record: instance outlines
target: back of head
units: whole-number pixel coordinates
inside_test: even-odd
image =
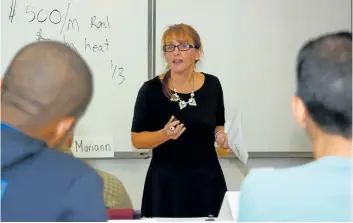
[[[308,41],[301,49],[297,61],[297,95],[304,103],[307,111],[311,118],[321,130],[329,134],[342,136],[347,139],[351,139],[352,135],[352,34],[348,32],[338,32],[336,33],[330,33]]]
[[[8,68],[2,81],[1,98],[2,121],[38,137],[46,141],[50,141],[51,136],[55,138],[57,132],[62,139],[71,129],[74,125],[76,121],[86,110],[92,97],[93,91],[93,83],[91,71],[80,55],[64,44],[56,42],[49,42],[37,42],[27,45],[17,53]]]

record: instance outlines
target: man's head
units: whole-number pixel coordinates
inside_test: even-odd
[[[351,140],[352,134],[352,37],[351,33],[345,32],[332,33],[318,37],[307,42],[302,48],[299,53],[297,61],[297,93],[292,102],[293,112],[296,120],[300,126],[306,129],[313,140],[317,135],[324,136],[336,137],[346,140]]]
[[[56,42],[37,42],[28,45],[21,49],[16,55],[9,66],[2,81],[1,93],[1,103],[2,121],[11,125],[34,137],[38,138],[47,142],[49,147],[55,147],[60,145],[72,130],[78,120],[85,112],[91,100],[93,92],[93,83],[91,71],[88,66],[78,54],[66,45]]]

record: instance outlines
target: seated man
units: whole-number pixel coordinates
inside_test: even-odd
[[[64,44],[53,42],[37,42],[26,46],[18,52],[8,68],[2,81],[1,93],[1,180],[8,186],[2,188],[1,221],[25,221],[36,222],[73,221],[77,222],[88,221],[107,221],[107,211],[104,205],[102,181],[95,171],[81,161],[53,149],[59,146],[85,112],[91,100],[93,91],[92,75],[87,65],[79,55]]]
[[[312,40],[305,44],[299,53],[297,67],[297,93],[292,102],[294,116],[299,125],[306,130],[311,140],[315,161],[301,166],[270,171],[251,171],[242,184],[240,192],[239,215],[239,221],[262,221],[281,222],[288,221],[292,222],[301,221],[312,222],[321,221],[353,221],[352,166],[353,158],[352,143],[352,37],[351,33],[342,32],[325,35]]]

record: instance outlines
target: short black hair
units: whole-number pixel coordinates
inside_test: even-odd
[[[3,79],[1,91],[2,106],[11,106],[27,116],[32,117],[45,116],[49,119],[57,119],[66,116],[81,116],[86,110],[91,100],[93,93],[93,77],[88,65],[80,55],[75,51],[61,42],[49,41],[31,43],[25,46],[16,54],[8,68]]]
[[[323,130],[328,133],[342,136],[348,138],[352,138],[352,32],[342,31],[341,32],[329,33],[310,40],[301,48],[297,60],[297,96],[303,100],[308,112],[315,123]]]

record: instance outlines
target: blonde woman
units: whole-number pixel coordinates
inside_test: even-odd
[[[210,74],[195,71],[195,65],[199,60],[202,53],[202,45],[199,34],[191,26],[184,24],[169,26],[162,38],[163,53],[169,68],[166,73],[144,83],[139,91],[136,102],[132,127],[132,144],[139,149],[153,149],[153,156],[146,176],[141,211],[143,217],[205,217],[210,215],[217,216],[225,193],[227,189],[224,177],[218,159],[214,145],[215,139],[220,147],[227,148],[227,135],[224,131],[224,125],[225,121],[223,96],[221,84],[217,77]]]

